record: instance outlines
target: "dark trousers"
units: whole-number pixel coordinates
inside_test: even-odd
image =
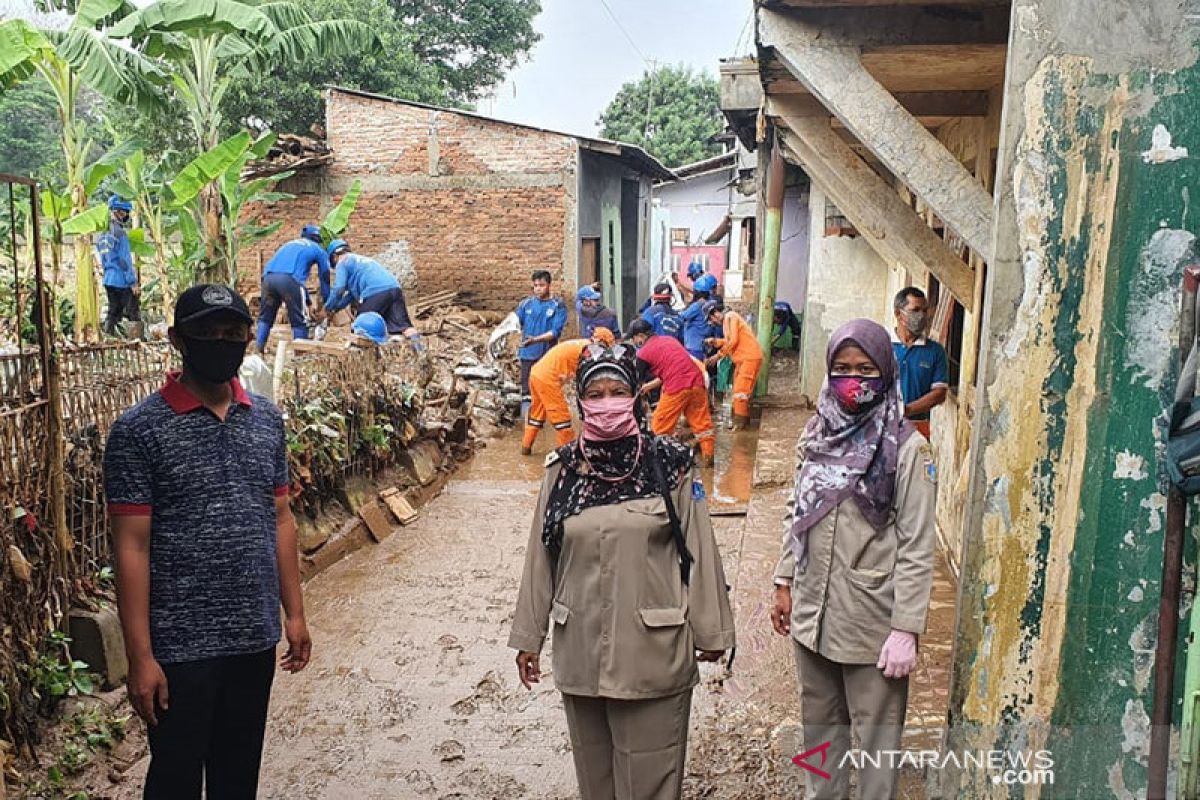
[[[148,728],[151,759],[143,795],[146,800],[200,800],[202,782],[208,800],[252,800],[256,795],[270,691],[275,669],[275,649],[257,653],[162,665],[168,683],[169,709],[157,712],[158,724]]]
[[[289,324],[292,328],[303,327],[307,324],[303,286],[291,275],[283,273],[269,273],[263,276],[260,306],[260,320],[265,320],[270,327],[274,324],[280,306],[286,304]]]
[[[105,290],[107,298],[107,311],[103,329],[106,333],[112,335],[123,318],[128,319],[133,322],[140,322],[140,305],[138,296],[134,294],[132,288],[113,287],[105,285]]]
[[[371,312],[379,313],[385,321],[388,334],[393,335],[401,334],[412,326],[402,290],[397,287],[366,296],[358,305],[358,313]]]

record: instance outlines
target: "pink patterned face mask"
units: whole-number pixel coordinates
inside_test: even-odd
[[[597,399],[582,399],[581,404],[583,411],[583,438],[592,441],[611,441],[638,433],[638,424],[634,413],[635,397],[606,397]]]
[[[839,404],[848,413],[855,414],[868,410],[879,403],[884,397],[884,381],[883,377],[835,376],[828,376],[829,384]]]

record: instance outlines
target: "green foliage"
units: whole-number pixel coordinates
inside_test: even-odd
[[[414,53],[420,61],[434,66],[447,93],[455,100],[470,101],[478,99],[524,57],[541,38],[533,27],[533,21],[542,8],[539,0],[403,0],[389,0],[398,19],[415,34]]]
[[[5,144],[0,150],[0,172],[47,178],[62,170],[62,153],[59,143],[61,124],[55,111],[55,96],[43,80],[33,79],[8,91],[0,92],[0,140]]]
[[[88,664],[71,658],[69,650],[70,638],[59,631],[54,631],[49,636],[41,654],[35,662],[27,667],[30,673],[31,683],[35,696],[41,701],[43,711],[50,712],[63,698],[92,693],[94,688],[93,676],[88,670]]]
[[[668,66],[645,74],[637,81],[626,83],[599,118],[602,136],[608,138],[641,146],[669,167],[675,167],[721,154],[721,145],[710,140],[723,130],[724,125],[719,106],[719,85],[716,79],[682,65],[675,67]]]
[[[172,206],[177,208],[187,204],[197,197],[204,187],[223,175],[233,164],[239,164],[252,142],[249,132],[242,132],[220,143],[217,147],[202,153],[185,166],[169,185]]]
[[[349,223],[349,219],[355,208],[362,189],[361,180],[355,179],[350,188],[335,208],[328,213],[321,224],[321,230],[322,242],[326,245],[345,231]]]

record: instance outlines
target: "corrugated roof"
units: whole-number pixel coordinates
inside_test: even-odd
[[[327,90],[365,98],[458,115],[493,123],[551,134],[575,139],[581,148],[612,156],[658,181],[675,181],[679,176],[639,146],[601,138],[580,135],[522,123],[490,117],[472,111],[445,107],[337,86],[328,85]]]

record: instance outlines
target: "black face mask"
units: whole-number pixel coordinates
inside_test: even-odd
[[[213,340],[199,339],[189,336],[179,335],[186,348],[183,358],[184,367],[199,378],[211,383],[226,383],[236,376],[243,360],[248,341]]]

